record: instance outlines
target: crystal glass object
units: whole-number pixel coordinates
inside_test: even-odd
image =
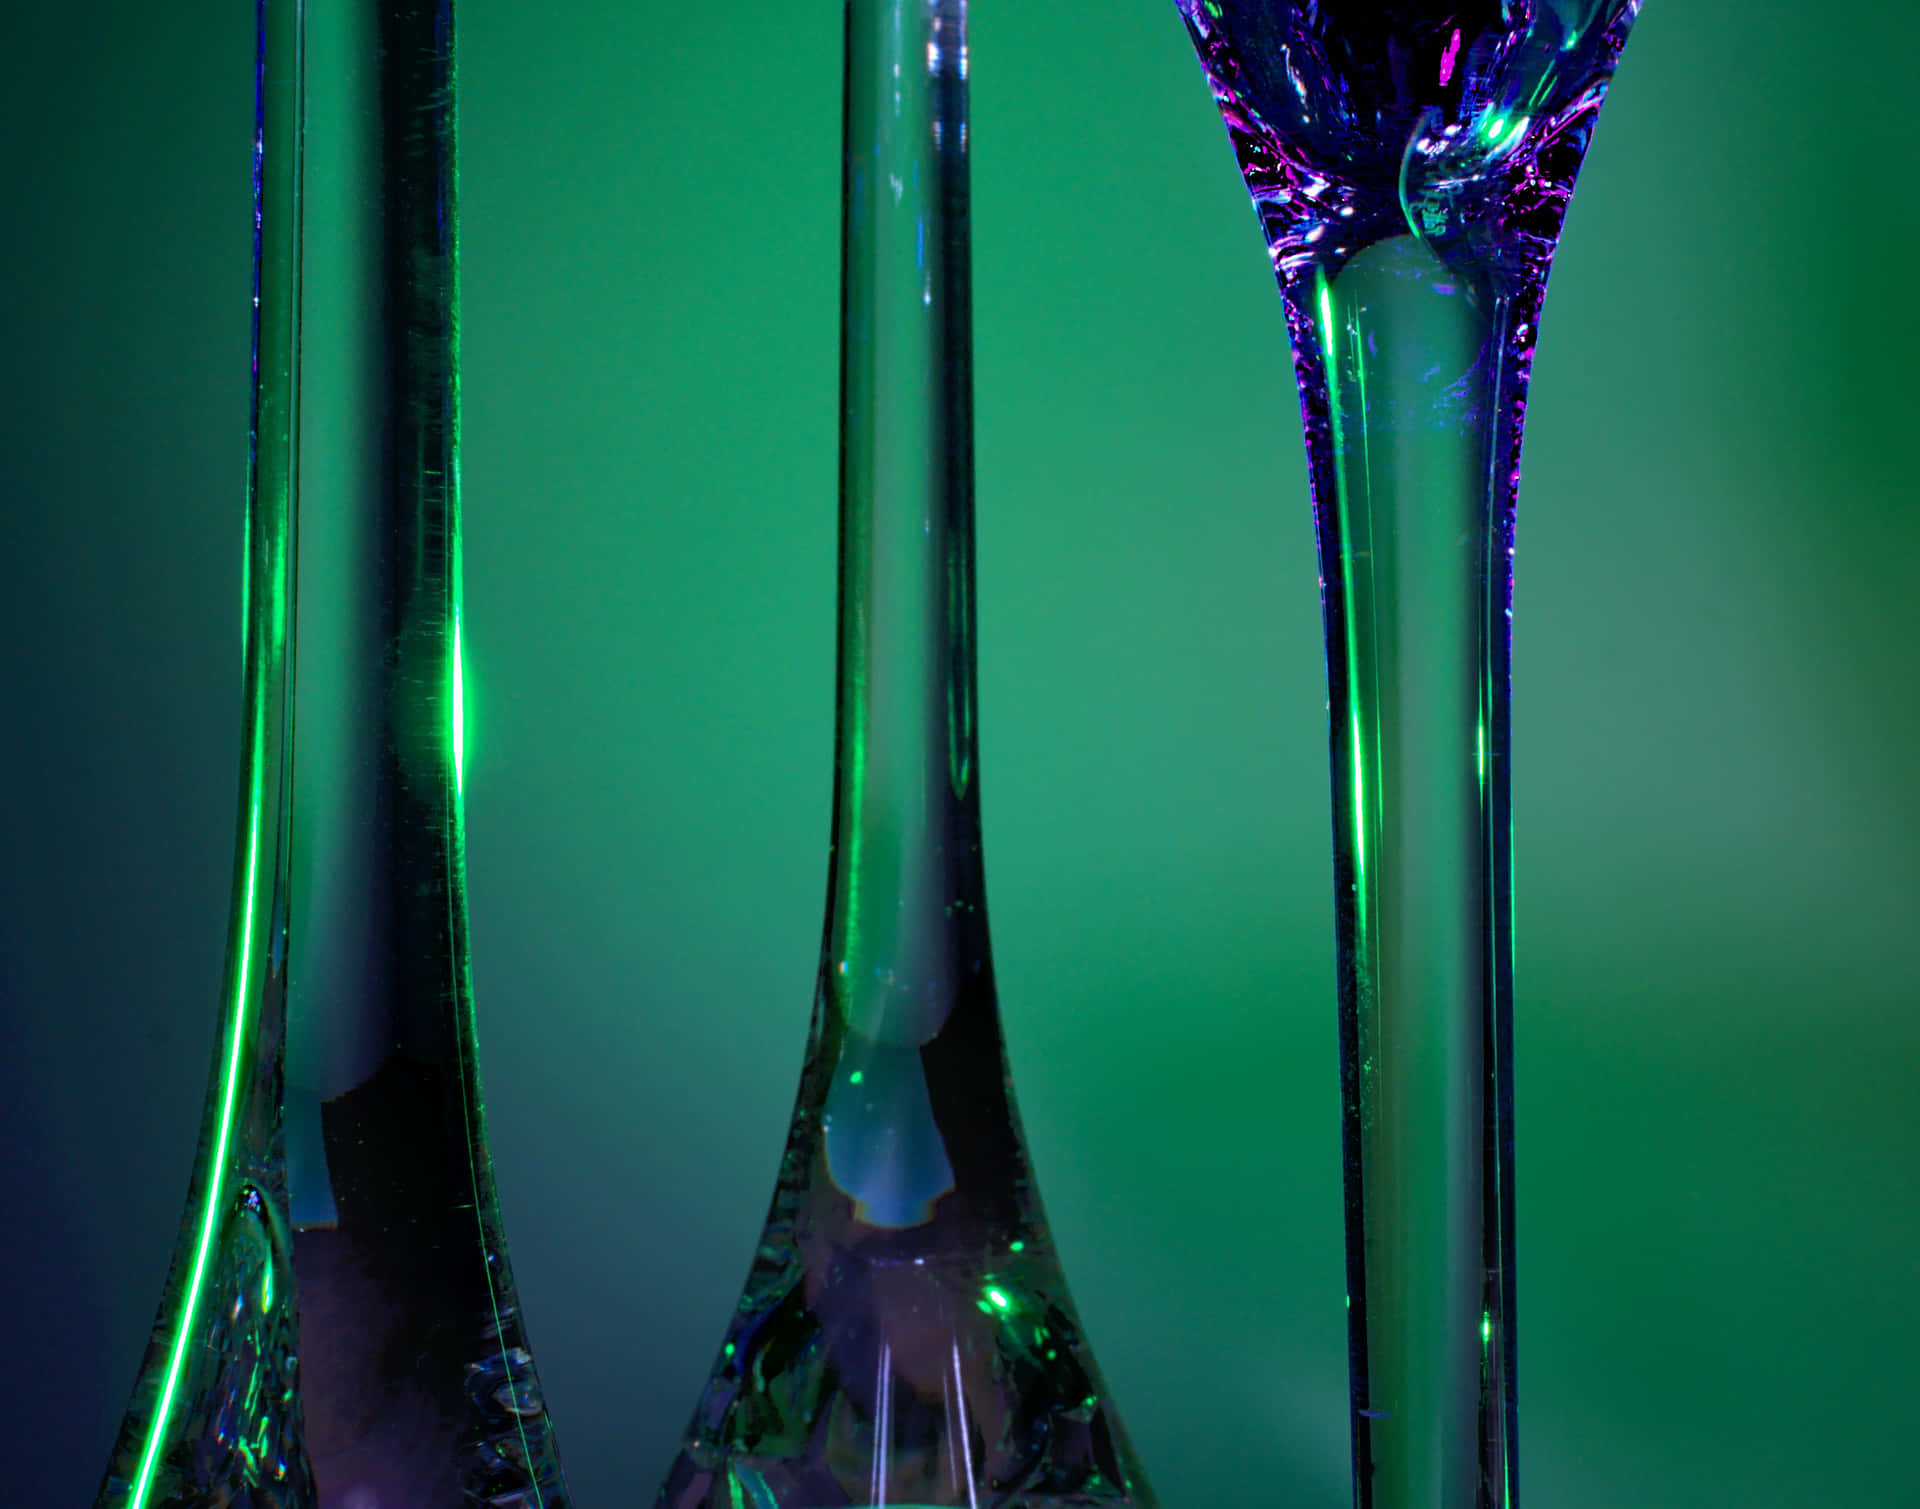
[[[716,1363],[658,1498],[659,1509],[833,1509],[851,1504],[1041,1509],[1154,1504],[1075,1315],[1018,1127],[999,1019],[985,913],[975,699],[966,16],[965,0],[849,0],[846,10],[840,573],[835,796],[825,931],[809,1045],[770,1213]]]
[[[465,902],[454,59],[449,0],[345,0],[306,12],[300,0],[261,0],[256,74],[254,406],[245,559],[243,747],[235,879],[216,1057],[183,1225],[146,1356],[95,1509],[233,1505],[264,1509],[559,1509],[568,1502],[509,1271],[485,1134],[475,1053]]]
[[[1320,560],[1329,683],[1355,1503],[1380,1509],[1462,1509],[1516,1501],[1509,736],[1513,520],[1527,382],[1550,263],[1577,172],[1639,0],[1178,0],[1254,201],[1286,306],[1306,441]]]

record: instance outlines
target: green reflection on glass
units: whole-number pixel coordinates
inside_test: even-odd
[[[457,794],[463,793],[463,778],[465,743],[464,732],[464,675],[460,616],[457,608],[453,616],[451,668],[451,712],[453,760]]]
[[[193,1262],[181,1318],[175,1332],[165,1379],[129,1502],[129,1509],[145,1509],[158,1464],[158,1454],[176,1403],[187,1348],[194,1329],[220,1205],[241,1076],[241,1064],[251,1016],[249,987],[258,873],[260,810],[259,769],[256,761],[249,793],[247,883],[227,1057],[222,1076],[221,1106]],[[253,746],[257,751],[261,734],[257,711]]]

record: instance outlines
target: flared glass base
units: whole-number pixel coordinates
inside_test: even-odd
[[[960,1009],[933,1040],[903,1056],[848,1032],[836,1043],[815,1040],[771,1211],[745,1289],[679,1455],[658,1498],[658,1509],[833,1509],[866,1505],[1030,1509],[1154,1504],[1083,1334],[1038,1202],[1013,1117],[993,1014]],[[903,1098],[924,1107],[931,1146],[913,1148]],[[920,1207],[931,1153],[952,1182]],[[862,1128],[860,1107],[879,1101],[887,1115]],[[952,1092],[985,1083],[991,1091],[962,1098]]]
[[[158,1328],[97,1502],[104,1504],[221,1504],[256,1509],[311,1509],[318,1501],[301,1438],[297,1320],[288,1298],[292,1287],[289,1236],[267,1181],[242,1178],[222,1216],[205,1276],[205,1339],[170,1368],[171,1338],[164,1326]],[[170,1404],[175,1429],[165,1441],[154,1441],[142,1426],[162,1411],[162,1400]]]

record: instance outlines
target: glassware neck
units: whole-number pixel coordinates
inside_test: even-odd
[[[838,676],[833,840],[822,986],[844,1023],[869,1040],[919,1045],[937,1036],[971,976],[990,975],[981,856],[976,724],[965,0],[849,0],[844,172]]]

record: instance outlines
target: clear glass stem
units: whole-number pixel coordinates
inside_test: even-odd
[[[973,508],[965,0],[849,0],[846,11],[838,684],[832,850],[821,962],[805,1064],[768,1218],[715,1365],[657,1502],[661,1509],[814,1509],[826,1505],[1149,1509],[1153,1502],[1073,1310],[1020,1134],[995,993],[984,892],[975,707]]]
[[[292,717],[290,623],[293,583],[293,494],[297,469],[300,177],[303,74],[296,1],[264,0],[257,31],[254,184],[253,399],[243,575],[242,736],[235,862],[218,1033],[185,1213],[148,1347],[95,1501],[96,1509],[139,1509],[188,1501],[209,1488],[267,1490],[261,1502],[303,1507],[316,1502],[300,1432],[291,1254],[280,1113],[284,1030]],[[261,1469],[219,1462],[220,1444],[242,1441]]]
[[[1537,285],[1513,294],[1443,261],[1422,241],[1404,235],[1370,245],[1330,274],[1315,265],[1285,287],[1305,421],[1321,564],[1329,682],[1355,1493],[1360,1509],[1467,1509],[1510,1504],[1515,1496],[1511,937],[1508,757],[1512,514]]]
[[[847,9],[843,228],[839,608],[833,857],[822,967],[850,1031],[872,1042],[917,1047],[935,1037],[963,994],[992,1011],[976,766],[970,269],[964,0],[850,0]]]
[[[259,4],[255,395],[247,560],[242,810],[221,1032],[186,1219],[144,1367],[97,1508],[244,1502],[272,1509],[346,1509],[373,1502],[456,1509],[477,1499],[559,1507],[566,1499],[507,1264],[482,1116],[469,971],[464,864],[454,67],[451,0],[352,0],[308,11],[299,0]]]

